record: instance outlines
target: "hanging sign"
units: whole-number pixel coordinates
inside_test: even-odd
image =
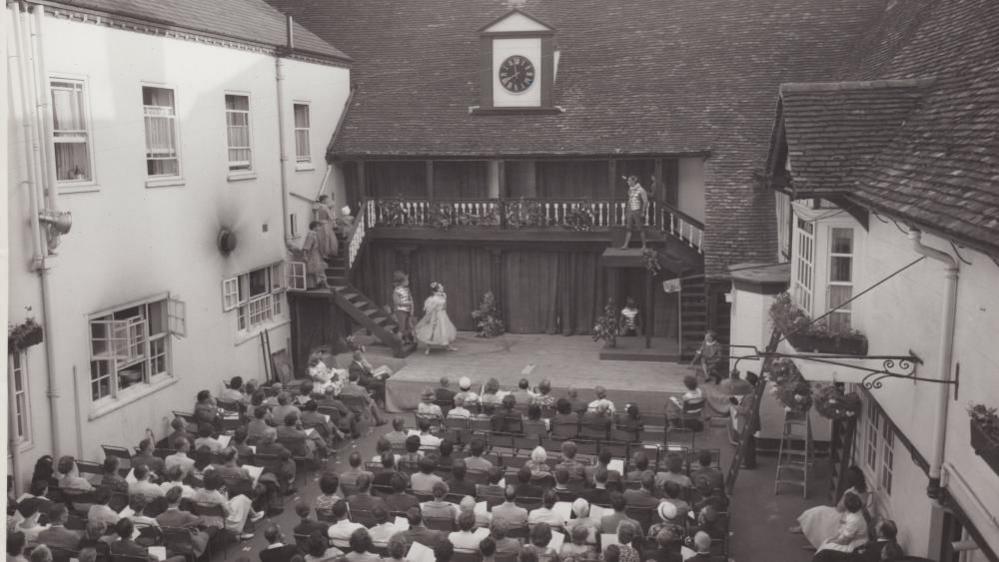
[[[670,279],[663,281],[662,285],[664,292],[668,294],[680,292],[681,288],[680,278],[676,278],[674,279]]]

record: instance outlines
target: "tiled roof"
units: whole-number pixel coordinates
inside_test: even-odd
[[[334,41],[355,58],[352,76],[358,88],[332,151],[335,157],[375,155],[436,156],[710,154],[706,164],[707,269],[711,274],[723,274],[725,262],[772,258],[776,244],[772,194],[753,186],[753,171],[762,170],[773,118],[773,96],[781,82],[818,80],[846,62],[852,44],[882,8],[869,0],[614,0],[523,0],[521,9],[554,27],[561,56],[552,98],[566,112],[555,115],[471,115],[468,107],[479,104],[479,28],[510,10],[510,2],[499,0],[269,0],[273,6],[292,14],[321,37]]]
[[[39,0],[43,4],[88,10],[114,15],[128,17],[194,32],[277,47],[286,46],[286,23],[285,16],[262,0]],[[349,61],[348,56],[298,23],[293,23],[293,35],[296,52]]]
[[[849,193],[859,171],[868,165],[892,139],[917,104],[927,83],[919,80],[890,80],[869,82],[794,83],[781,85],[778,112],[782,124],[793,175],[793,191],[798,198]]]
[[[846,100],[832,95],[800,110],[814,115],[792,117],[787,141],[808,148],[802,178],[792,155],[792,181],[813,185],[850,183],[850,198],[866,206],[999,255],[999,34],[999,3],[992,0],[913,0],[892,3],[888,14],[876,25],[884,37],[863,42],[864,51],[854,58],[857,64],[851,71],[853,78],[893,80],[931,79],[917,102],[908,98],[917,92],[896,90],[892,101],[864,99]],[[861,113],[876,104],[880,120],[905,119],[890,135],[872,124],[851,134],[853,141],[878,150],[847,176],[840,170],[831,169],[827,161],[843,155],[857,163],[853,150],[844,149],[841,128],[825,121],[829,115],[846,112],[848,101],[856,101],[855,110]],[[824,133],[812,128],[794,140],[790,133],[795,121],[812,125],[825,122]],[[828,150],[820,160],[813,151]],[[903,116],[908,103],[914,103],[914,108]]]

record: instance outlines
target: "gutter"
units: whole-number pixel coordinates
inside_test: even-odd
[[[952,369],[953,350],[959,273],[959,264],[950,254],[924,245],[921,240],[921,231],[910,226],[909,238],[916,253],[940,262],[945,266],[944,287],[944,296],[941,313],[941,332],[938,350],[939,354],[938,370],[940,374],[941,384],[937,384],[937,398],[936,417],[933,429],[933,448],[929,462],[929,482],[926,494],[933,499],[941,499],[941,476],[945,453],[947,420],[951,389]]]

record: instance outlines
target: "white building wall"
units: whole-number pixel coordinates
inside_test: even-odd
[[[222,312],[221,280],[285,259],[279,161],[275,58],[264,53],[131,32],[46,16],[43,52],[48,74],[86,79],[96,181],[74,193],[59,193],[59,208],[73,213],[73,227],[50,262],[52,324],[44,327],[54,349],[60,454],[74,454],[90,460],[101,460],[100,444],[135,445],[148,427],[162,437],[171,410],[191,410],[195,393],[204,387],[217,393],[228,377],[263,378],[264,362],[257,333],[238,333],[236,311]],[[186,303],[187,337],[171,339],[172,379],[142,389],[145,395],[98,406],[90,401],[88,315],[135,300],[168,292]],[[324,152],[350,89],[347,69],[289,60],[286,104],[290,163],[294,167],[291,100],[311,99],[314,171],[289,171],[291,189],[313,195],[325,169]],[[25,176],[19,105],[11,99],[8,118],[10,277],[10,322],[21,322],[25,306],[41,321],[39,279],[28,267],[31,251],[27,194],[21,183]],[[146,187],[142,85],[162,85],[175,89],[183,183],[166,187]],[[249,179],[228,181],[225,93],[250,94],[254,176]],[[51,452],[43,346],[28,351],[33,441],[24,448],[23,470],[29,470],[36,457]],[[269,324],[272,353],[287,347],[289,337],[287,304],[282,302],[283,314]],[[221,225],[236,231],[238,247],[226,258],[216,249],[216,236]]]

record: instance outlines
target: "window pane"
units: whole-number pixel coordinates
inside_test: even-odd
[[[853,230],[844,228],[833,228],[831,232],[832,245],[831,246],[831,252],[835,254],[852,254],[853,238]]]
[[[251,297],[269,292],[268,274],[269,268],[255,270],[249,273],[250,293]]]
[[[165,176],[175,176],[179,175],[179,165],[177,159],[151,159],[147,161],[147,173],[151,176],[156,176],[160,175]]]
[[[57,181],[87,181],[91,179],[90,165],[87,143],[69,142],[60,142],[57,137],[54,147],[57,177]]]
[[[166,300],[149,303],[148,308],[149,335],[152,336],[167,332],[166,313]]]
[[[177,146],[174,95],[172,90],[161,88],[143,87],[143,94],[147,165],[147,175],[152,176],[179,176],[179,164]]]
[[[157,106],[169,108],[171,114],[173,113],[174,103],[174,95],[173,90],[164,88],[148,87],[143,87],[143,104],[149,106]]]
[[[852,282],[852,257],[848,257],[832,256],[830,263],[830,282]]]
[[[308,128],[310,124],[309,106],[302,104],[294,104],[294,126],[297,128]]]
[[[226,110],[236,110],[249,111],[249,103],[248,96],[238,95],[226,95],[225,98]]]
[[[309,130],[296,130],[295,133],[296,157],[298,161],[306,161],[310,160],[310,149]]]

